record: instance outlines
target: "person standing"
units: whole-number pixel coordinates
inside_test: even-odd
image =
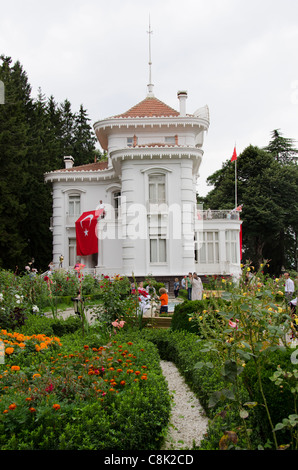
[[[285,295],[288,302],[293,298],[295,290],[295,286],[293,281],[294,280],[290,279],[290,276],[288,272],[286,272],[284,273],[285,281]]]
[[[192,278],[191,282],[192,284],[192,295],[191,300],[202,300],[203,289],[203,285],[200,277],[198,277],[197,273],[194,272]]]
[[[175,278],[174,287],[174,294],[175,298],[177,298],[179,293],[180,285],[178,278]]]
[[[190,271],[186,279],[186,287],[188,295],[188,300],[192,300],[192,275]]]

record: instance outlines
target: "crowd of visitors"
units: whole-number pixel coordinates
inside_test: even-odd
[[[189,271],[188,275],[183,277],[180,284],[178,278],[175,278],[174,287],[174,292],[175,298],[179,295],[179,291],[181,288],[187,290],[187,294],[188,300],[202,300],[203,290],[203,284],[200,277],[199,277],[195,271],[193,274]]]

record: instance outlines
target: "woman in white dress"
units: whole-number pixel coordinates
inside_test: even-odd
[[[192,289],[192,295],[191,300],[202,300],[203,289],[203,285],[201,280],[196,273],[193,273],[193,275],[191,279]]]

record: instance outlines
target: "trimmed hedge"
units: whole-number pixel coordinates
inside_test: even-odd
[[[171,328],[173,331],[180,330],[184,330],[195,334],[200,336],[200,327],[198,322],[191,319],[192,315],[203,312],[203,311],[211,308],[215,312],[217,309],[229,306],[229,302],[226,301],[220,298],[215,298],[211,297],[203,300],[185,301],[175,306],[174,313],[172,317]]]

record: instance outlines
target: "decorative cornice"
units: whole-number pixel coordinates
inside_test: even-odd
[[[49,172],[45,174],[45,182],[66,182],[79,181],[83,182],[98,181],[103,181],[115,178],[115,173],[113,169],[109,169],[105,170],[85,170],[67,172],[63,170],[59,171],[55,171]]]

